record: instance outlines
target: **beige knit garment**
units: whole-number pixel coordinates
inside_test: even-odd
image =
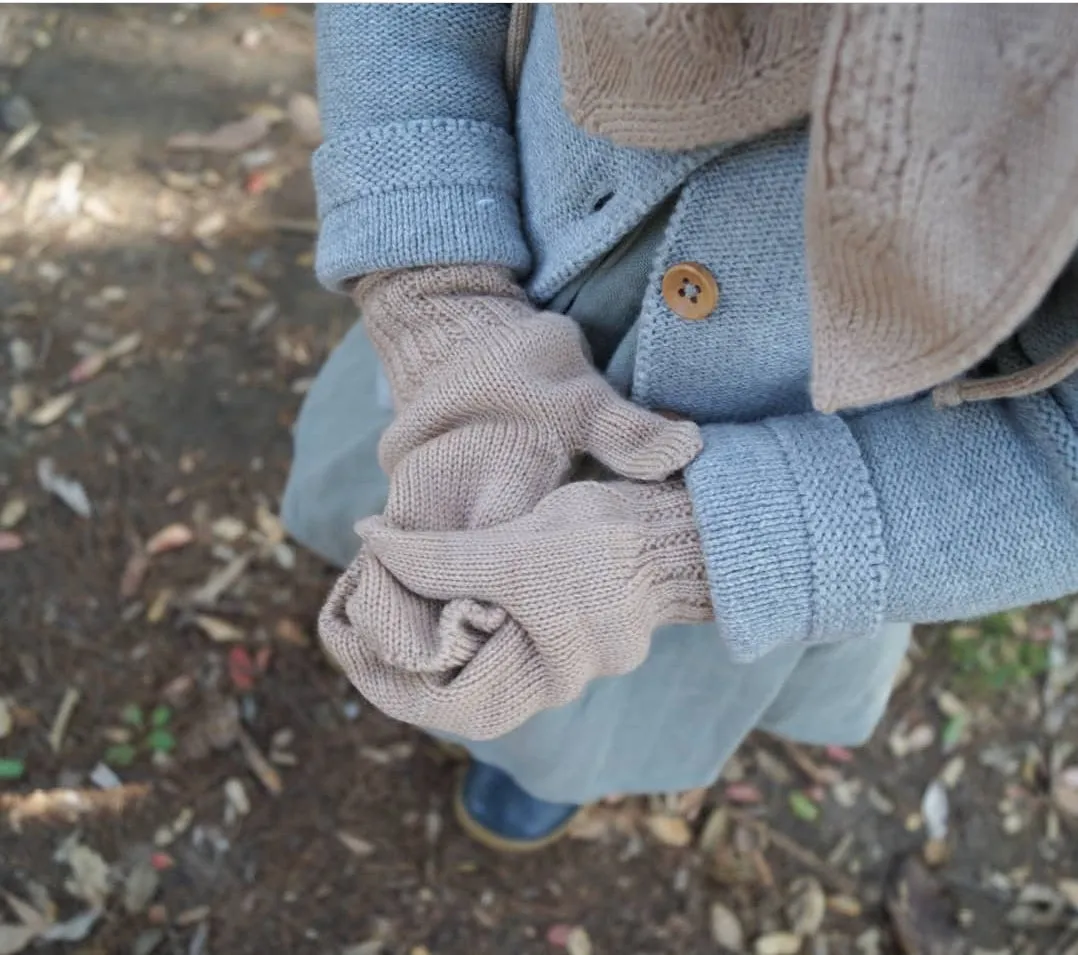
[[[655,484],[575,482],[548,495],[530,514],[491,528],[470,531],[402,532],[380,517],[363,522],[361,533],[374,558],[353,564],[337,584],[320,618],[320,631],[361,693],[379,709],[403,721],[479,740],[501,736],[542,710],[570,702],[596,677],[628,673],[645,659],[653,631],[664,624],[710,620],[711,612],[703,556],[688,493],[680,480]]]
[[[446,267],[406,271],[365,278],[354,292],[368,331],[388,376],[398,413],[379,445],[380,460],[391,480],[384,525],[400,530],[445,531],[472,528],[515,528],[513,520],[530,513],[565,481],[579,462],[593,460],[620,477],[660,483],[690,462],[702,447],[697,425],[664,418],[620,398],[591,365],[579,327],[569,317],[536,311],[505,270],[487,267]],[[552,701],[567,702],[600,669],[638,658],[640,641],[611,649],[567,669],[558,636],[548,637],[542,653],[501,605],[479,605],[468,587],[439,599],[414,593],[393,577],[366,545],[335,586],[319,620],[322,643],[362,694],[388,714],[430,728],[476,735],[498,735]],[[688,495],[681,483],[639,485],[640,541],[669,546],[669,560],[687,563],[677,572],[703,581],[703,556],[692,525]],[[642,589],[633,582],[640,573],[630,560],[608,564],[605,589],[657,601],[655,610],[641,613],[640,624],[667,612],[676,574]],[[537,579],[556,618],[574,568],[548,565]],[[579,509],[570,512],[578,532],[589,526]],[[522,547],[536,531],[530,524],[519,532]],[[595,530],[595,546],[603,549],[603,526]],[[520,694],[508,692],[520,681]]]
[[[941,384],[973,368],[1030,315],[1078,244],[1078,16],[1073,5],[905,4],[744,7],[636,4],[562,5],[556,7],[567,109],[582,128],[625,145],[679,149],[749,137],[811,112],[810,166],[806,186],[806,248],[813,315],[813,400],[818,410],[831,411],[904,397]],[[1049,387],[1078,370],[1078,345],[1047,363],[993,384],[951,383],[939,394],[942,404],[1026,394]],[[800,97],[810,76],[811,108]]]
[[[828,4],[556,4],[554,8],[559,38],[564,103],[575,123],[588,132],[622,145],[663,149],[690,149],[725,140],[738,142],[780,127],[809,114],[812,86],[829,12]]]
[[[645,481],[659,481],[682,469],[702,448],[698,426],[688,421],[669,421],[618,396],[590,362],[581,330],[571,318],[534,309],[506,269],[468,266],[409,270],[365,279],[355,290],[367,331],[383,364],[393,393],[396,415],[379,444],[380,464],[391,480],[386,516],[394,526],[429,530],[488,526],[522,515],[564,481],[582,454],[598,461],[618,476]]]

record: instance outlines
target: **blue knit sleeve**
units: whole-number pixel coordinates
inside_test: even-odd
[[[322,4],[317,11],[318,86],[325,141],[312,160],[321,226],[316,263],[319,279],[337,291],[350,279],[375,270],[433,264],[484,263],[503,265],[523,273],[531,261],[520,223],[516,149],[503,75],[509,8],[505,4]]]
[[[966,618],[1078,592],[1078,375],[1035,397],[936,409],[927,396],[846,415],[803,414],[748,424],[705,426],[705,450],[686,472],[701,531],[718,624],[737,659],[748,662],[783,642],[819,643],[872,636],[882,621],[927,622]],[[1008,373],[1049,358],[1078,337],[1078,269],[1071,267],[1035,316],[994,358],[994,371]]]

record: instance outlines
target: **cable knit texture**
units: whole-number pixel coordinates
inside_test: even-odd
[[[527,516],[482,530],[409,533],[395,529],[383,518],[366,520],[359,530],[377,561],[357,560],[340,579],[320,617],[320,632],[361,694],[396,719],[478,740],[504,735],[540,711],[570,703],[596,677],[625,674],[644,662],[653,631],[664,624],[710,620],[710,604],[700,542],[688,494],[680,481],[657,484],[575,482],[553,492]]]
[[[561,70],[565,107],[581,129],[624,146],[680,150],[693,149],[721,141],[738,142],[779,128],[809,114],[812,86],[829,12],[829,4],[562,4],[554,6],[561,49]]]

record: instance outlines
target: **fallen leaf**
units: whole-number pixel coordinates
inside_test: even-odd
[[[738,918],[731,909],[719,902],[713,902],[710,911],[710,929],[712,939],[720,946],[735,953],[740,953],[744,952],[745,938],[744,931]]]
[[[322,140],[322,134],[318,106],[313,97],[304,93],[296,93],[290,97],[287,107],[288,116],[302,143],[309,147],[317,146]]]
[[[214,536],[231,543],[237,541],[247,533],[247,526],[240,520],[231,516],[224,516],[212,522],[211,529]]]
[[[182,927],[186,927],[198,923],[204,922],[210,915],[212,911],[210,905],[199,905],[183,911],[178,914],[175,919],[175,925]]]
[[[150,538],[146,545],[146,551],[149,555],[154,556],[186,546],[195,540],[194,532],[186,525],[181,523],[173,523],[161,529]]]
[[[590,937],[584,928],[579,926],[572,928],[566,938],[565,947],[568,955],[592,955],[593,948]]]
[[[73,405],[76,399],[76,394],[72,391],[53,396],[29,414],[27,421],[38,427],[47,427],[55,423],[67,413]]]
[[[0,955],[16,955],[24,950],[41,935],[36,928],[24,925],[20,926],[0,923]]]
[[[158,872],[149,858],[141,860],[135,864],[125,879],[123,893],[123,906],[127,913],[132,915],[142,912],[150,903],[157,891],[160,880]]]
[[[756,763],[761,772],[771,781],[780,786],[788,786],[794,778],[788,767],[780,760],[765,750],[761,749],[754,754]]]
[[[284,541],[286,533],[280,519],[269,510],[261,501],[256,507],[255,516],[256,523],[260,531],[271,545],[275,545]]]
[[[23,339],[15,338],[9,341],[8,348],[14,370],[19,374],[29,371],[34,365],[34,356],[33,347]]]
[[[210,704],[204,711],[202,718],[194,725],[185,737],[183,749],[186,758],[195,760],[203,758],[213,751],[226,749],[234,744],[239,737],[240,727],[240,718],[239,707],[235,699],[230,697]]]
[[[212,275],[216,270],[216,266],[212,258],[207,254],[201,250],[197,250],[190,255],[190,261],[193,268],[201,275],[205,276]]]
[[[754,945],[755,955],[798,955],[801,949],[802,940],[800,936],[787,932],[777,932],[759,936]]]
[[[755,804],[763,801],[763,795],[757,787],[748,783],[731,783],[725,787],[724,793],[727,799],[731,802],[741,804]]]
[[[791,930],[800,937],[811,937],[818,933],[822,925],[827,909],[827,900],[820,882],[812,876],[804,876],[794,880],[789,888],[791,896],[785,909]]]
[[[1078,910],[1078,879],[1061,879],[1057,884],[1057,888],[1061,895],[1073,909]]]
[[[133,598],[140,590],[150,564],[150,556],[145,549],[140,546],[132,553],[127,562],[122,573],[118,590],[120,597],[125,600]]]
[[[70,918],[65,922],[57,922],[45,929],[41,934],[41,940],[45,942],[81,942],[92,931],[105,910],[98,908],[88,909],[80,915],[76,915]]]
[[[342,955],[383,955],[385,948],[385,944],[383,940],[379,939],[373,939],[354,945],[348,946],[342,950]]]
[[[71,877],[65,884],[65,888],[73,895],[82,899],[97,908],[103,907],[109,893],[110,868],[101,855],[82,843],[76,843],[69,847],[63,859],[71,869]]]
[[[37,462],[36,471],[39,483],[45,491],[56,496],[73,511],[81,517],[88,519],[92,513],[92,507],[84,487],[78,482],[60,475],[55,470],[55,465],[51,458],[42,458]]]
[[[236,646],[230,649],[228,656],[228,673],[233,686],[241,692],[247,692],[253,689],[258,670],[255,663],[244,646]]]
[[[79,690],[69,686],[66,690],[48,736],[48,741],[53,752],[58,754],[61,748],[68,724],[81,697]]]
[[[940,772],[938,776],[939,780],[949,789],[953,789],[957,785],[963,774],[965,769],[965,759],[959,755],[949,760]]]
[[[238,817],[246,816],[250,811],[250,802],[243,784],[239,779],[231,778],[225,781],[224,790],[227,803],[233,813]]]
[[[692,842],[692,831],[684,818],[662,814],[656,814],[648,817],[646,824],[652,835],[662,844],[673,847],[686,847]]]
[[[888,741],[892,754],[897,758],[904,758],[928,748],[934,743],[936,735],[934,728],[929,724],[923,723],[907,731],[904,725],[900,725],[893,730]]]
[[[194,620],[198,627],[214,642],[234,642],[244,639],[246,633],[226,620],[208,615],[201,614],[195,616]]]
[[[207,242],[222,232],[227,227],[227,219],[223,212],[215,210],[200,219],[192,228],[192,234],[202,242]]]
[[[249,735],[240,728],[238,732],[238,737],[244,757],[252,771],[266,789],[273,795],[278,795],[283,791],[283,787],[280,775],[263,755]]]
[[[235,557],[223,567],[211,573],[204,583],[190,594],[191,603],[200,607],[211,607],[219,600],[221,596],[241,579],[251,560],[251,555],[247,554]]]
[[[74,384],[85,383],[98,375],[108,363],[108,357],[106,352],[102,350],[86,355],[77,362],[68,373],[68,380]]]
[[[34,928],[37,933],[44,931],[48,925],[48,919],[34,906],[10,892],[3,891],[3,895],[9,906],[24,926]]]
[[[927,836],[931,840],[943,841],[947,839],[949,807],[946,789],[942,782],[937,779],[930,782],[923,795],[921,805],[921,812]]]
[[[296,647],[306,647],[310,645],[310,639],[294,619],[285,617],[277,621],[274,631],[275,638]]]
[[[0,697],[0,741],[10,735],[14,724],[10,705],[5,698]]]
[[[797,818],[807,822],[814,822],[819,816],[820,810],[818,805],[808,796],[804,793],[799,791],[794,791],[789,794],[788,799],[791,810]]]
[[[850,896],[844,895],[835,895],[827,898],[827,908],[831,911],[848,918],[858,918],[862,915],[863,908],[859,900]]]
[[[224,124],[210,133],[186,132],[171,137],[167,144],[168,148],[175,150],[198,150],[223,153],[239,153],[251,148],[260,142],[269,133],[271,126],[270,118],[263,113],[255,112],[245,118]]]
[[[1072,766],[1057,774],[1052,786],[1052,799],[1057,808],[1062,812],[1071,816],[1078,816],[1078,766]]]
[[[172,590],[168,588],[164,588],[157,593],[147,610],[146,615],[147,623],[156,624],[160,622],[164,619],[172,600],[173,594]]]
[[[28,505],[26,499],[21,497],[13,497],[6,500],[0,511],[0,529],[10,530],[17,526],[25,516],[28,511]]]
[[[337,839],[351,852],[358,857],[365,858],[373,854],[375,850],[373,845],[369,842],[344,831],[337,831]]]
[[[10,531],[0,531],[0,552],[13,552],[22,549],[25,543],[21,535]]]

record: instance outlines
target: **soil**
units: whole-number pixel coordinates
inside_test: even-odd
[[[315,618],[334,571],[281,536],[275,517],[290,461],[290,429],[309,381],[354,318],[349,304],[319,289],[312,275],[314,202],[308,171],[313,138],[293,114],[313,93],[313,38],[310,7],[190,5],[175,6],[6,6],[0,10],[0,71],[11,147],[28,105],[41,128],[0,169],[0,509],[0,697],[13,725],[0,731],[0,759],[22,761],[0,785],[0,887],[64,920],[85,910],[91,895],[57,849],[74,839],[107,862],[110,882],[103,912],[80,941],[35,942],[40,953],[296,953],[490,955],[714,955],[732,940],[711,928],[714,903],[728,907],[744,928],[746,952],[762,936],[790,931],[789,898],[818,879],[830,901],[821,927],[812,924],[798,952],[869,955],[911,950],[885,901],[897,863],[926,849],[923,792],[942,771],[951,814],[945,847],[929,844],[932,884],[964,951],[1078,952],[1078,840],[1067,792],[1053,802],[1051,784],[1064,785],[1078,728],[1068,672],[1065,604],[1011,617],[1003,641],[1056,646],[1050,668],[1018,669],[990,688],[959,674],[952,642],[989,639],[982,625],[920,632],[908,671],[873,742],[856,753],[790,747],[772,738],[752,738],[710,791],[616,802],[594,810],[571,839],[532,857],[504,858],[473,845],[453,823],[450,795],[459,764],[420,734],[379,716],[324,661],[313,640]],[[233,152],[170,149],[168,140],[255,115],[269,119],[266,137]],[[83,487],[93,512],[83,518],[41,485],[41,460]],[[149,862],[160,882],[152,899],[124,907],[124,881]],[[232,563],[237,578],[218,598],[192,602],[191,592]],[[1015,908],[1031,884],[1048,892],[1029,927]],[[70,690],[79,694],[58,748],[49,744],[55,718]],[[156,706],[166,735],[151,745],[132,708],[146,721]],[[170,524],[172,547],[143,560],[145,544]],[[71,406],[57,414],[42,405],[70,392]]]

